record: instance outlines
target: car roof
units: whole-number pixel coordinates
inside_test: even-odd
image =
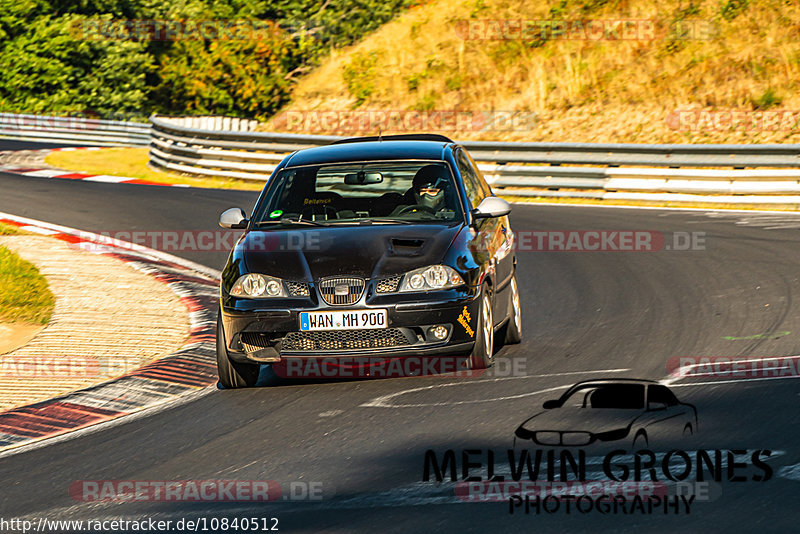
[[[381,141],[367,141],[340,143],[300,150],[289,156],[285,163],[285,167],[341,163],[358,161],[413,160],[433,160],[444,161],[445,150],[451,143],[442,141],[420,140],[385,140]]]
[[[575,383],[567,390],[570,391],[578,387],[590,386],[611,385],[637,384],[640,385],[658,385],[660,382],[644,379],[622,378],[615,378],[611,379],[605,379],[587,380]]]
[[[419,134],[382,135],[378,136],[357,137],[341,139],[333,142],[333,144],[358,143],[372,141],[391,141],[396,140],[415,141],[432,141],[450,143],[454,143],[451,139],[445,136],[438,134],[431,134],[421,133]]]

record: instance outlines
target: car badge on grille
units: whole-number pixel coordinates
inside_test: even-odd
[[[334,288],[334,294],[337,295],[343,296],[344,295],[348,295],[350,289],[348,284],[337,284]]]
[[[362,296],[365,286],[365,281],[361,277],[334,277],[321,279],[319,282],[319,291],[320,295],[325,302],[330,305],[349,305],[357,303]]]

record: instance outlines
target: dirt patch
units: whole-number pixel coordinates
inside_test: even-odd
[[[92,253],[53,237],[31,236],[2,236],[0,243],[37,267],[46,279],[55,298],[55,307],[48,326],[28,342],[0,358],[0,410],[40,401],[116,377],[173,352],[182,346],[188,337],[189,323],[187,309],[167,285],[137,269],[137,264],[127,264],[111,256]]]
[[[41,325],[21,323],[0,323],[0,355],[5,354],[25,345],[47,326]]]

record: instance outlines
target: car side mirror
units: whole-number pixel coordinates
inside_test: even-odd
[[[234,229],[245,229],[248,224],[247,214],[240,208],[231,208],[221,213],[219,220],[219,226],[223,228]]]
[[[667,404],[662,402],[648,402],[647,410],[650,411],[655,411],[666,410],[667,408]]]
[[[473,217],[477,219],[502,217],[509,214],[511,210],[510,204],[506,201],[498,197],[491,196],[485,198],[473,211]]]
[[[559,401],[560,400],[549,400],[543,403],[543,408],[546,409],[550,409],[559,408],[561,405]]]

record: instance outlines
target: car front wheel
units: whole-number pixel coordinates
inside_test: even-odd
[[[522,312],[521,301],[515,272],[511,279],[510,285],[511,295],[511,307],[510,314],[505,333],[505,344],[517,344],[521,342],[522,338]]]
[[[234,362],[229,357],[224,339],[224,331],[222,325],[221,313],[219,314],[217,322],[216,351],[219,382],[225,389],[231,389],[254,386],[257,382],[260,368],[259,364],[251,364]]]
[[[492,310],[492,305],[488,288],[484,287],[480,299],[479,316],[476,335],[475,344],[469,359],[469,365],[470,369],[485,369],[493,366],[494,332]]]

